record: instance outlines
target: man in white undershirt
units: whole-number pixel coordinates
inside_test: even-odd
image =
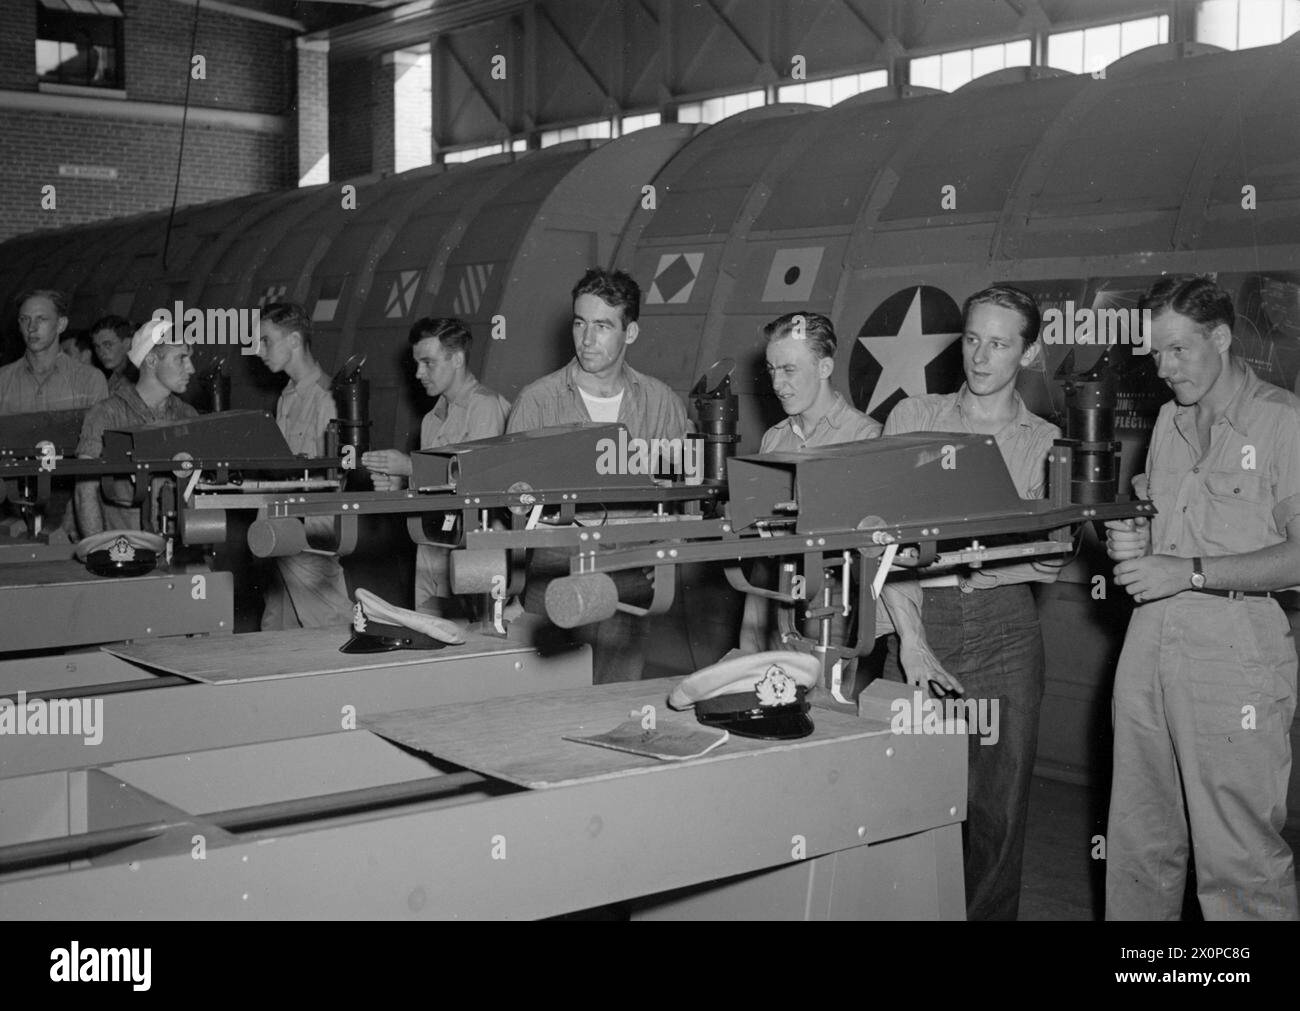
[[[664,382],[634,370],[626,361],[627,349],[639,336],[640,289],[635,280],[624,272],[593,268],[574,286],[572,333],[576,355],[567,365],[525,387],[516,399],[507,423],[507,432],[529,431],[545,427],[586,422],[619,422],[627,427],[629,440],[685,439],[688,419],[683,402]],[[644,621],[621,612],[605,622],[578,631],[592,640],[595,683],[640,679],[644,663]],[[569,573],[569,551],[539,550],[532,552],[524,598],[525,610],[544,615],[544,591],[550,580]],[[641,604],[650,587],[640,572],[622,572],[613,574],[621,600]]]

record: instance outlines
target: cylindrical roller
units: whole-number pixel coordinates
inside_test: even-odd
[[[450,583],[454,594],[494,593],[504,594],[509,582],[509,573],[506,552],[502,550],[454,550],[450,552],[449,567]]]
[[[605,620],[615,615],[619,601],[617,588],[612,577],[603,572],[557,578],[547,586],[545,598],[546,611],[553,623],[562,628],[572,628]]]
[[[227,534],[226,511],[222,509],[194,509],[186,508],[181,513],[181,523],[180,536],[184,544],[192,546],[199,545],[224,544]]]
[[[301,519],[290,517],[283,518],[259,518],[250,525],[247,536],[248,545],[254,556],[261,558],[292,556],[301,552],[308,547],[305,528]]]

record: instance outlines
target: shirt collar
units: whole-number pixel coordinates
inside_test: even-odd
[[[1225,409],[1224,416],[1231,426],[1240,434],[1245,434],[1247,421],[1245,414],[1247,407],[1253,400],[1262,382],[1249,364],[1243,361],[1244,380]]]
[[[321,381],[324,377],[324,373],[318,362],[313,362],[312,367],[304,377],[299,381],[290,380],[285,389],[285,393],[294,393],[303,388],[309,388],[314,385],[322,385]]]
[[[565,368],[564,375],[564,380],[569,389],[575,391],[580,389],[577,378],[581,368],[576,355]],[[625,388],[632,386],[641,387],[641,375],[629,365],[625,359],[622,366],[622,372],[625,383]]]
[[[996,434],[1000,435],[1010,427],[1023,427],[1030,428],[1034,427],[1034,416],[1027,408],[1018,392],[1013,389],[1013,400],[1015,407],[1015,413],[1012,419]],[[964,401],[969,392],[968,384],[964,382],[955,396],[954,404],[957,411],[964,419],[965,416]]]
[[[1222,416],[1239,434],[1246,434],[1247,419],[1244,413],[1255,396],[1262,382],[1249,364],[1242,361],[1241,366],[1244,371],[1244,379],[1224,409]],[[1196,405],[1182,405],[1175,402],[1174,419],[1179,425],[1186,420],[1188,413],[1194,410]],[[1235,363],[1237,359],[1229,359]]]
[[[461,407],[466,407],[479,387],[478,381],[472,373],[467,373],[467,380],[458,396],[453,399],[444,394],[439,396],[438,400],[433,409],[434,416],[441,421],[445,421],[452,406]]]
[[[126,383],[114,395],[120,397],[129,404],[137,408],[142,411],[147,411],[148,407],[140,396],[136,384]]]
[[[796,426],[796,416],[791,416],[785,419],[787,424],[791,431],[807,439],[825,423],[828,428],[838,429],[844,425],[848,417],[846,399],[837,391],[833,391],[833,399],[831,405],[813,426],[811,431],[804,431]]]
[[[51,375],[59,371],[66,371],[72,364],[71,358],[60,351],[55,357],[53,364],[47,372],[41,373],[37,373],[32,366],[30,358],[25,354],[22,359],[29,373],[35,377]]]

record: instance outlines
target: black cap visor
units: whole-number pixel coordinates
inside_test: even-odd
[[[740,736],[766,740],[789,740],[802,738],[811,735],[815,727],[809,715],[810,705],[805,700],[806,689],[799,687],[797,702],[764,706],[760,704],[756,695],[750,692],[725,695],[697,702],[695,706],[697,720],[704,725],[721,728]]]
[[[89,571],[97,575],[107,577],[128,577],[144,575],[156,568],[156,553],[150,549],[136,548],[133,559],[114,560],[108,549],[92,551],[86,557],[86,566]]]
[[[432,637],[405,627],[385,624],[370,620],[367,624],[365,632],[354,632],[350,639],[340,648],[340,652],[352,654],[377,653],[407,649],[414,650],[429,650],[445,648],[448,644]]]

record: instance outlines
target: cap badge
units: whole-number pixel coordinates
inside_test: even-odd
[[[779,665],[771,665],[764,676],[755,686],[755,693],[762,707],[790,704],[796,702],[796,682]]]
[[[353,630],[358,633],[365,633],[367,626],[367,620],[361,603],[357,601],[354,605],[353,616]]]
[[[128,539],[124,536],[119,536],[108,548],[110,562],[128,562],[134,560],[136,556],[135,550]]]

